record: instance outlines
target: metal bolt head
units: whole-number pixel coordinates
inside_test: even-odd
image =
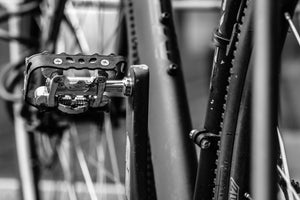
[[[210,141],[206,139],[202,139],[200,143],[200,147],[203,149],[206,149],[210,147],[211,143]]]
[[[171,14],[167,12],[163,12],[161,15],[160,20],[162,24],[165,24],[169,22],[171,15]]]
[[[253,200],[250,195],[249,193],[245,193],[244,196],[245,197],[250,200]]]
[[[55,58],[53,62],[54,64],[59,65],[63,63],[62,59],[58,58]]]
[[[177,71],[178,67],[176,64],[170,64],[167,71],[169,75],[175,75]]]
[[[130,96],[132,93],[133,86],[132,79],[130,78],[124,78],[123,81],[124,86],[123,90],[123,94],[126,96]]]
[[[62,77],[57,76],[53,78],[53,82],[58,83],[63,83],[64,81]]]
[[[106,59],[104,59],[100,61],[101,65],[106,66],[108,66],[110,64],[108,60]]]
[[[98,80],[99,80],[100,83],[102,83],[106,82],[107,78],[104,76],[99,76]]]

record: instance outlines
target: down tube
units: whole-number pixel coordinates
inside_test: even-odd
[[[172,9],[170,1],[164,0],[138,0],[128,2],[133,16],[130,20],[134,21],[137,43],[136,45],[139,62],[148,65],[150,70],[150,91],[149,114],[149,134],[153,165],[155,181],[158,199],[171,200],[178,199],[182,200],[187,199],[192,199],[196,174],[197,162],[195,148],[189,138],[189,133],[191,129],[191,124],[184,83],[181,67],[180,58],[172,16]]]

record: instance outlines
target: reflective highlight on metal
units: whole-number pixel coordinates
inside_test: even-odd
[[[292,31],[295,36],[298,43],[300,46],[300,37],[298,32],[293,22],[289,13],[287,12],[284,13],[286,19],[288,22]]]

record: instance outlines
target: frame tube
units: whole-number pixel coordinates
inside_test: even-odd
[[[252,143],[252,173],[253,177],[252,182],[252,187],[253,199],[260,200],[272,200],[277,199],[277,187],[276,189],[277,179],[276,167],[277,149],[276,143],[277,133],[276,127],[277,125],[278,103],[278,79],[280,59],[278,55],[278,44],[276,41],[278,37],[278,32],[275,24],[278,20],[279,13],[277,10],[279,4],[278,0],[266,0],[262,1],[258,0],[255,3],[255,35],[254,39],[255,43],[255,56],[254,67],[253,90],[253,116],[252,120],[253,124],[252,134],[253,138]]]

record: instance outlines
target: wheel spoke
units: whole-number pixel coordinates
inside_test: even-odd
[[[70,132],[76,155],[79,162],[80,167],[83,174],[86,185],[90,196],[91,200],[96,200],[98,199],[96,193],[90,173],[88,167],[84,154],[79,141],[78,134],[76,127],[77,126],[73,123],[71,126]]]
[[[292,192],[294,199],[299,200],[300,200],[299,196],[298,195],[295,190],[291,184],[290,180],[286,176],[283,171],[278,165],[277,168],[277,169],[279,173],[285,181],[287,186],[287,189]]]
[[[293,22],[289,13],[287,12],[284,13],[286,19],[288,22],[292,31],[295,36],[298,43],[300,46],[300,37],[298,32]]]
[[[114,176],[117,181],[117,183],[120,183],[120,179],[119,166],[118,164],[116,151],[113,138],[113,133],[111,121],[110,116],[109,114],[105,113],[104,118],[105,133],[106,135],[108,145],[110,160],[111,158],[112,169]],[[118,199],[121,200],[121,196],[119,195],[118,194]]]
[[[71,157],[70,137],[68,133],[65,133],[64,136],[62,144],[58,148],[57,146],[58,156],[60,161],[64,176],[64,180],[63,182],[67,189],[69,197],[70,200],[77,200],[77,197],[75,188],[74,183],[74,179],[71,168],[72,164]]]

